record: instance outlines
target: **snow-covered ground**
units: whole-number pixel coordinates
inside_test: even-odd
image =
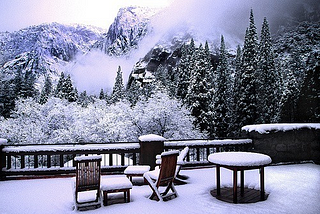
[[[320,166],[315,164],[308,163],[308,164],[269,166],[265,168],[265,184],[266,192],[270,195],[266,201],[249,204],[232,204],[220,201],[210,195],[210,190],[215,189],[215,167],[211,168],[188,170],[182,170],[180,174],[189,175],[189,184],[176,186],[179,196],[169,201],[163,202],[150,201],[147,197],[151,194],[151,190],[148,185],[138,186],[134,186],[131,192],[131,203],[118,203],[92,210],[81,212],[88,214],[93,213],[97,214],[102,213],[137,213],[146,214],[181,213],[185,214],[194,213],[246,213],[278,213],[311,214],[320,213]],[[73,209],[73,196],[72,191],[71,178],[54,178],[52,179],[18,180],[6,181],[0,181],[0,214],[6,214],[29,213],[43,214],[52,213],[57,214],[76,213]],[[245,184],[250,187],[259,188],[259,174],[258,170],[245,171]],[[222,169],[222,186],[232,186],[232,174],[230,170]]]

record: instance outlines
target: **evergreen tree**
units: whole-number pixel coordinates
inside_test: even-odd
[[[232,87],[229,70],[229,67],[227,59],[227,53],[225,47],[224,37],[221,35],[221,42],[219,59],[219,63],[217,69],[217,74],[216,81],[217,86],[215,91],[214,102],[214,116],[213,120],[215,125],[213,132],[215,137],[226,137],[230,134],[229,126],[231,122],[231,112],[232,110],[231,105]]]
[[[154,73],[153,73],[157,81],[161,82],[163,86],[165,86],[169,87],[170,85],[170,78],[168,73],[168,69],[164,67],[164,66],[160,64]]]
[[[18,68],[18,69],[15,76],[13,81],[14,87],[14,89],[15,99],[19,97],[23,97],[22,96],[21,90],[22,92],[23,77],[22,72],[20,68]]]
[[[313,68],[307,71],[303,86],[302,87],[300,95],[297,102],[297,107],[296,122],[304,122],[319,123],[320,121],[320,67],[318,63]]]
[[[240,91],[239,92],[240,87],[240,83],[242,70],[242,50],[239,44],[237,47],[237,51],[235,60],[234,65],[235,68],[234,73],[234,78],[233,95],[234,101],[238,99],[236,98],[239,97]],[[236,108],[234,105],[233,109],[235,110]]]
[[[285,84],[285,89],[282,96],[280,104],[281,114],[280,118],[281,122],[286,122],[290,123],[295,122],[295,117],[297,110],[297,103],[298,95],[300,92],[295,75],[294,75],[292,70],[289,69],[289,71],[286,78],[287,80]]]
[[[123,78],[122,73],[120,65],[118,68],[117,75],[115,79],[115,83],[113,89],[111,97],[111,102],[113,103],[118,102],[123,99],[125,98],[125,91],[123,82]]]
[[[49,75],[47,75],[45,79],[44,87],[43,88],[41,92],[40,97],[39,103],[42,104],[46,103],[48,99],[51,95],[52,91],[52,84],[51,79]]]
[[[62,92],[63,90],[64,97],[62,97],[66,99],[70,102],[74,102],[77,101],[78,97],[77,91],[73,86],[70,75],[68,75],[64,82]]]
[[[239,133],[239,129],[240,125],[238,125],[238,114],[237,116],[238,110],[238,99],[240,96],[240,83],[242,70],[242,50],[239,44],[237,47],[236,57],[234,63],[234,77],[233,84],[232,101],[231,106],[232,104],[232,109],[233,115],[231,119],[230,135],[233,136],[237,136]]]
[[[81,92],[77,100],[77,104],[81,105],[83,107],[88,107],[88,105],[92,102],[93,102],[87,94],[86,90],[82,91],[84,92]]]
[[[54,92],[54,96],[61,99],[63,98],[63,87],[65,80],[64,72],[61,72],[60,77],[56,86],[56,88]]]
[[[288,61],[286,69],[283,72],[283,79],[285,80],[284,85],[284,89],[282,97],[280,103],[280,122],[295,122],[297,111],[297,105],[299,96],[303,81],[304,71],[303,61],[299,52],[295,50],[291,55]]]
[[[177,90],[175,85],[176,81],[176,77],[175,73],[177,72],[171,72],[174,74],[170,74],[168,68],[160,64],[154,73],[153,73],[157,81],[166,89],[171,97],[176,95],[176,90]]]
[[[28,71],[27,70],[22,81],[21,86],[20,96],[23,98],[34,97],[36,94],[36,90],[34,86],[35,82],[35,76],[32,69]]]
[[[246,31],[242,59],[241,71],[238,88],[238,92],[239,92],[236,105],[237,109],[237,129],[240,130],[242,126],[250,124],[254,124],[258,121],[257,106],[257,84],[258,79],[256,74],[257,66],[257,60],[258,42],[256,28],[254,21],[253,11],[251,9],[250,16],[250,23],[249,27]]]
[[[104,100],[105,99],[105,95],[103,89],[101,89],[99,94],[99,98],[100,100]]]
[[[59,79],[58,84],[57,84],[54,96],[61,99],[65,99],[69,101],[70,102],[75,102],[78,98],[78,96],[77,89],[73,87],[73,86],[70,75],[68,75],[65,79],[65,76],[63,72],[62,72]]]
[[[212,70],[211,68],[210,70],[211,62],[208,62],[208,57],[207,57],[204,49],[200,43],[200,47],[196,49],[192,57],[192,65],[191,70],[192,70],[189,87],[188,88],[188,92],[186,96],[186,101],[191,110],[191,114],[196,117],[195,125],[200,127],[201,132],[202,131],[208,130],[212,127],[209,125],[212,119],[211,114],[211,107],[210,105],[212,101],[212,86],[210,82]]]
[[[2,116],[6,118],[10,117],[10,113],[15,107],[16,94],[14,80],[16,79],[10,79],[8,80],[5,76],[5,74],[0,71],[0,116]]]
[[[130,103],[134,106],[139,100],[139,99],[142,95],[142,90],[141,83],[138,81],[133,81],[130,86],[131,87],[127,88],[126,93],[127,98]]]
[[[273,50],[269,27],[269,25],[265,17],[262,25],[261,36],[259,47],[258,72],[260,83],[258,87],[259,107],[258,108],[261,116],[259,122],[264,123],[277,122],[274,120],[277,110],[278,112],[278,106],[280,94],[279,88],[279,84],[280,76],[278,72],[275,68],[275,63]]]
[[[185,44],[182,46],[181,53],[182,53],[179,65],[178,64],[177,72],[178,76],[177,77],[177,89],[176,96],[184,102],[184,98],[185,99],[188,92],[188,88],[190,83],[191,69],[191,59],[193,55],[195,50],[195,46],[194,41],[192,38],[189,46]]]

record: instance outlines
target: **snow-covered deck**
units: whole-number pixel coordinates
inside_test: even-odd
[[[215,180],[215,167],[211,168],[188,170],[182,170],[181,174],[189,176],[188,183],[190,184],[175,186],[180,196],[166,202],[158,202],[150,200],[147,197],[151,194],[151,190],[148,185],[138,186],[133,186],[130,203],[119,203],[106,206],[93,210],[82,212],[88,214],[93,213],[97,214],[102,213],[131,213],[136,212],[141,214],[186,213],[246,213],[284,213],[307,214],[320,213],[320,166],[309,163],[308,164],[269,166],[265,168],[265,190],[269,195],[267,200],[261,202],[249,204],[232,204],[220,201],[210,195],[210,191],[216,187]],[[12,214],[19,213],[39,213],[43,214],[58,213],[76,213],[72,209],[73,203],[72,186],[71,178],[54,178],[52,179],[16,180],[6,181],[0,181],[0,213]],[[254,188],[259,189],[258,170],[250,170],[245,173],[245,185]],[[221,174],[221,186],[232,186],[232,178],[231,171],[222,169]]]

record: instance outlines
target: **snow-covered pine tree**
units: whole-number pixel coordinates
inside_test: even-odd
[[[35,79],[36,81],[35,74],[34,75],[33,70],[27,70],[25,74],[23,79],[22,80],[21,87],[20,96],[24,98],[33,97],[37,94],[34,84],[35,84]]]
[[[290,68],[286,76],[285,89],[282,96],[280,103],[280,108],[281,112],[280,121],[283,122],[287,122],[292,123],[290,122],[295,122],[295,117],[297,110],[297,103],[298,95],[300,92],[297,82],[296,78],[291,69]]]
[[[73,86],[70,75],[68,75],[63,85],[63,93],[65,97],[63,97],[69,101],[69,102],[73,102],[77,101],[78,97],[77,91]]]
[[[299,50],[294,50],[289,59],[287,63],[287,66],[283,73],[284,85],[284,90],[283,95],[280,102],[281,107],[280,120],[282,122],[295,122],[296,115],[297,111],[297,105],[300,92],[303,82],[305,75],[305,66],[301,56]]]
[[[17,99],[18,97],[22,97],[21,91],[23,82],[23,77],[22,73],[21,68],[18,68],[16,72],[16,74],[13,80],[14,90],[15,97],[13,98]]]
[[[46,103],[49,97],[51,96],[52,92],[52,84],[51,79],[49,75],[47,75],[45,79],[44,87],[43,88],[40,94],[39,103],[42,104]]]
[[[191,41],[189,45],[185,44],[182,46],[181,53],[182,53],[180,61],[177,70],[177,89],[176,96],[184,102],[185,99],[188,92],[188,88],[190,83],[191,67],[191,59],[193,54],[195,50],[195,46],[194,41],[192,38]]]
[[[61,99],[65,99],[69,101],[69,102],[73,102],[77,101],[78,97],[78,95],[77,91],[73,86],[70,75],[69,74],[66,78],[63,72],[62,71],[55,91],[54,96]]]
[[[280,92],[279,86],[280,80],[280,76],[279,72],[275,68],[275,62],[274,55],[268,22],[266,18],[264,18],[261,31],[261,37],[259,46],[258,65],[258,79],[261,81],[257,88],[258,90],[259,105],[258,109],[260,113],[259,123],[266,123],[275,122],[275,116],[279,108],[278,109],[279,98],[281,97]]]
[[[138,81],[133,81],[130,85],[130,87],[127,87],[126,92],[126,96],[129,102],[133,105],[134,105],[138,102],[139,98],[141,95],[141,83]]]
[[[0,116],[2,116],[6,118],[10,117],[10,113],[15,107],[16,94],[15,89],[14,79],[12,79],[8,80],[5,76],[5,74],[0,72]]]
[[[84,90],[84,91],[80,93],[79,98],[78,96],[77,104],[82,106],[83,107],[88,107],[88,106],[92,101],[88,95],[87,94],[86,90]]]
[[[172,74],[170,74],[167,66],[164,66],[160,64],[154,73],[153,73],[156,79],[160,84],[166,88],[170,96],[175,96],[176,92],[176,84],[175,86],[176,80],[176,75],[175,77],[176,72],[172,72]]]
[[[232,110],[231,105],[232,89],[232,85],[231,76],[229,72],[229,67],[227,58],[227,54],[225,46],[224,38],[225,37],[221,36],[221,42],[219,58],[219,63],[216,72],[216,84],[214,100],[214,115],[213,119],[214,123],[214,128],[213,133],[215,134],[211,137],[226,137],[230,135],[230,128]]]
[[[306,71],[306,76],[304,80],[304,83],[301,90],[300,96],[298,99],[297,103],[297,107],[296,122],[306,122],[319,123],[320,121],[320,66],[317,62],[314,67],[311,69]],[[318,62],[319,60],[319,55],[317,54],[316,55],[318,58]]]
[[[101,100],[105,99],[105,96],[104,91],[105,90],[101,89],[99,95],[99,99]]]
[[[62,90],[64,82],[65,82],[65,77],[64,72],[61,72],[60,77],[56,86],[56,88],[54,92],[54,96],[61,99],[63,98]]]
[[[250,15],[250,24],[248,29],[247,27],[245,38],[242,59],[241,72],[239,81],[238,90],[239,94],[236,100],[236,104],[237,110],[236,109],[237,123],[236,121],[239,131],[242,126],[250,124],[254,124],[258,121],[257,106],[257,86],[258,82],[257,75],[257,61],[258,41],[255,23],[254,22],[253,10],[251,10]]]
[[[209,125],[212,120],[211,115],[211,109],[210,105],[212,101],[212,84],[211,86],[210,81],[212,74],[212,68],[210,60],[209,62],[205,51],[201,43],[198,49],[196,49],[192,57],[192,63],[190,69],[192,70],[189,87],[188,88],[188,92],[186,96],[186,102],[190,109],[192,115],[196,117],[195,126],[199,126],[201,131],[209,130],[211,128]]]
[[[240,92],[240,84],[241,76],[242,70],[241,72],[242,60],[242,49],[240,45],[238,45],[237,48],[236,56],[233,63],[234,65],[234,71],[233,84],[232,99],[231,106],[233,115],[231,118],[230,134],[232,136],[236,136],[239,134],[239,130],[238,117],[237,113],[238,111],[238,100]]]
[[[125,98],[125,90],[123,82],[123,78],[121,68],[119,65],[117,73],[115,80],[115,82],[111,96],[111,103],[115,103],[120,101],[121,100]]]

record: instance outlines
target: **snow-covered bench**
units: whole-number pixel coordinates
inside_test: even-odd
[[[124,173],[130,180],[132,183],[132,177],[143,177],[143,174],[146,172],[150,171],[150,166],[146,165],[135,165],[133,166],[128,166],[124,171]]]
[[[130,191],[132,188],[132,184],[128,178],[123,176],[113,176],[110,175],[102,177],[101,184],[101,190],[103,194],[103,201],[104,205],[107,205],[108,203],[108,194],[111,193],[116,193],[123,192],[124,194],[124,202],[130,202]]]

